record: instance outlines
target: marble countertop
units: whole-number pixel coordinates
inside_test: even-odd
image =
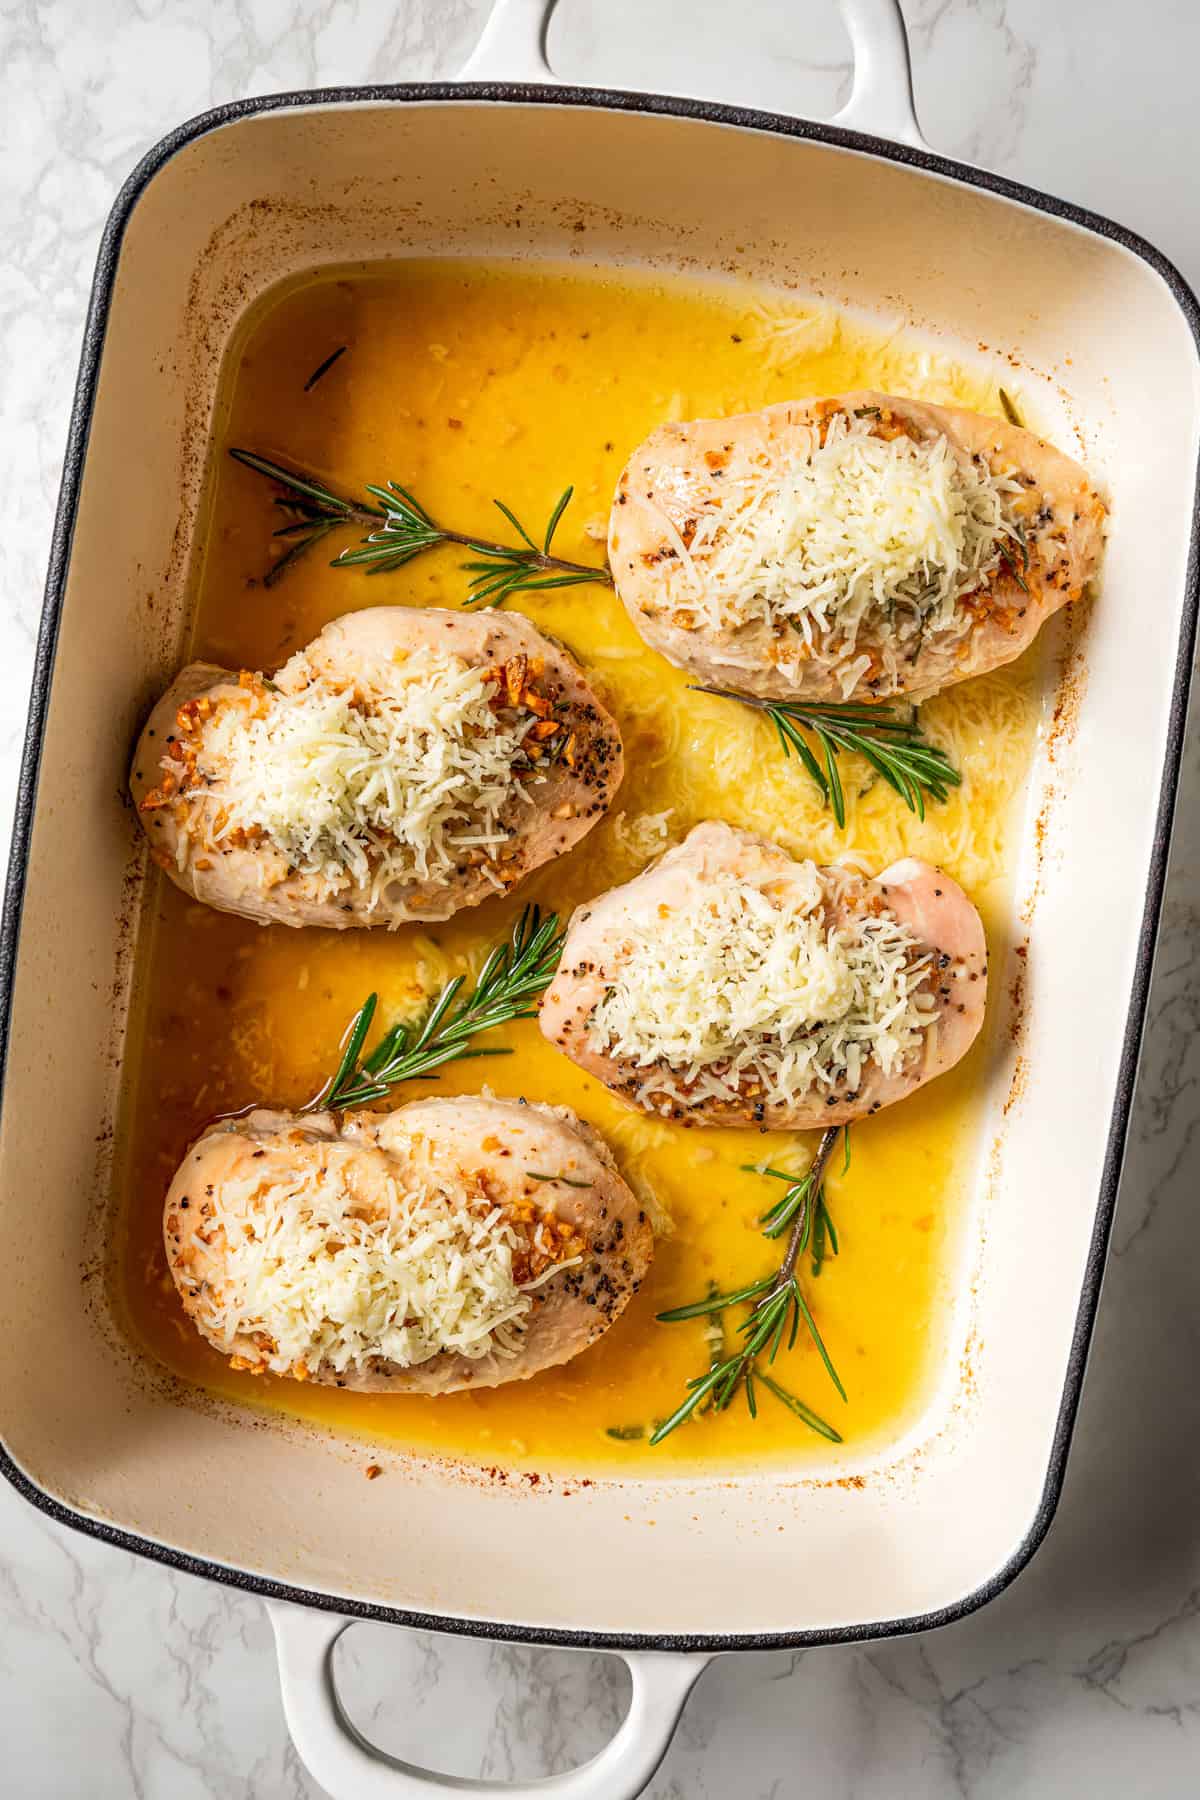
[[[1051,1537],[1028,1571],[984,1612],[933,1635],[879,1645],[724,1659],[705,1672],[651,1793],[653,1800],[773,1800],[811,1794],[868,1800],[1193,1794],[1200,1789],[1200,1316],[1200,737],[1192,724],[1137,1106],[1105,1293],[1064,1499]],[[488,7],[482,0],[6,0],[0,8],[0,343],[0,840],[7,835],[43,579],[81,329],[99,231],[117,188],[141,152],[177,121],[228,98],[298,87],[450,75],[467,55]],[[56,1528],[0,1482],[0,1727],[7,1793],[97,1800],[274,1800],[319,1796],[286,1739],[269,1628],[258,1601],[137,1560]],[[1180,0],[907,0],[922,123],[932,145],[1094,207],[1146,234],[1200,287],[1200,219],[1193,178],[1200,161],[1200,7]],[[436,1640],[359,1624],[344,1641],[340,1675],[350,1712],[379,1744],[465,1774],[534,1775],[582,1761],[612,1732],[625,1700],[626,1675],[611,1659]],[[846,49],[829,0],[748,0],[732,33],[728,0],[689,0],[686,35],[679,0],[562,0],[550,47],[562,76],[701,94],[822,116],[847,89]]]

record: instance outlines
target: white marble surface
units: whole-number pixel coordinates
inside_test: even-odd
[[[1050,1541],[1023,1578],[984,1613],[930,1637],[865,1648],[725,1660],[703,1677],[652,1792],[655,1800],[771,1800],[785,1796],[928,1797],[1191,1795],[1200,1790],[1200,1320],[1196,1300],[1200,1240],[1200,739],[1192,733],[1138,1105],[1105,1298],[1063,1505]],[[470,49],[485,0],[0,0],[0,829],[6,831],[81,324],[99,230],[118,185],[140,153],[177,120],[230,97],[312,85],[450,74]],[[257,1601],[149,1566],[54,1528],[0,1484],[0,1789],[15,1796],[166,1800],[317,1795],[286,1741],[267,1622]],[[1092,205],[1145,232],[1200,286],[1199,114],[1200,8],[1187,0],[908,0],[922,120],[932,144]],[[494,1649],[355,1627],[342,1660],[351,1711],[380,1741],[465,1773],[538,1773],[580,1760],[613,1728],[625,1695],[623,1670],[606,1659]],[[564,0],[551,43],[561,74],[827,113],[846,87],[845,47],[827,0]]]

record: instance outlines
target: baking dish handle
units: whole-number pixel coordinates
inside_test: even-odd
[[[457,77],[462,81],[555,83],[557,79],[550,68],[546,47],[548,28],[557,0],[496,0],[474,51]]]
[[[831,123],[917,148],[928,148],[916,116],[907,33],[899,0],[837,0],[851,43],[854,64],[852,92],[846,105]],[[557,0],[497,0],[478,43],[459,78],[465,81],[555,83],[547,54],[547,32]]]
[[[486,1800],[636,1800],[652,1778],[667,1750],[691,1690],[710,1657],[632,1651],[624,1655],[632,1680],[631,1708],[615,1736],[592,1760],[570,1772],[524,1782],[506,1783],[441,1774],[408,1764],[371,1746],[343,1711],[333,1678],[332,1655],[337,1641],[353,1620],[340,1615],[274,1601],[266,1603],[275,1635],[285,1716],[295,1749],[314,1780],[335,1800],[433,1800],[449,1793],[481,1795]]]

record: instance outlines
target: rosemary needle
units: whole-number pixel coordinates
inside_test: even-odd
[[[1012,399],[1003,387],[999,387],[998,391],[1001,407],[1008,422],[1018,428],[1024,429],[1024,423],[1018,410]]]
[[[765,713],[773,725],[785,757],[795,754],[820,791],[825,804],[831,806],[838,828],[846,827],[845,797],[837,759],[844,750],[860,754],[922,821],[925,816],[926,797],[942,803],[962,779],[944,751],[924,737],[916,713],[904,718],[886,705],[791,702],[761,698],[718,687],[698,686],[692,690],[737,702]],[[820,761],[804,733],[813,735],[821,753]]]
[[[808,1425],[812,1430],[834,1443],[840,1443],[844,1441],[841,1435],[802,1401],[785,1390],[767,1373],[759,1371],[757,1378],[769,1391]]]
[[[459,975],[446,984],[418,1024],[391,1026],[366,1060],[360,1060],[377,1005],[377,994],[371,994],[349,1023],[336,1071],[301,1112],[358,1107],[383,1097],[398,1083],[431,1075],[447,1063],[465,1058],[508,1054],[504,1047],[478,1047],[472,1042],[477,1034],[512,1020],[534,1016],[533,1005],[554,975],[565,934],[555,913],[542,918],[537,906],[525,907],[506,942],[492,948],[467,996],[459,998],[465,979]]]
[[[330,353],[313,371],[304,383],[303,392],[309,393],[346,352],[348,346],[343,344]]]
[[[540,542],[535,541],[511,507],[498,499],[493,503],[521,541],[509,545],[439,525],[411,492],[396,482],[366,485],[367,500],[351,500],[329,488],[319,477],[242,448],[230,449],[232,459],[277,483],[286,493],[277,502],[289,521],[274,534],[294,541],[263,578],[268,586],[334,529],[355,525],[367,527],[358,545],[343,551],[332,561],[333,568],[364,567],[369,575],[393,572],[437,545],[452,544],[471,551],[473,559],[461,565],[469,577],[464,605],[497,606],[513,595],[592,583],[612,585],[608,567],[579,564],[552,554],[553,540],[575,490],[568,485],[555,504]],[[336,359],[338,352],[309,377],[312,386]]]

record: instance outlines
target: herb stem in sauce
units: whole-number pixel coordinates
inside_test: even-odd
[[[316,477],[236,446],[228,452],[235,461],[284,487],[287,496],[275,500],[289,518],[273,535],[295,540],[263,577],[268,588],[300,557],[336,528],[357,524],[367,527],[367,534],[356,547],[341,552],[330,565],[337,568],[363,566],[370,575],[392,572],[438,544],[451,544],[470,550],[476,558],[461,565],[470,577],[464,605],[497,606],[513,595],[590,583],[612,585],[608,567],[580,564],[552,555],[553,539],[575,490],[569,485],[556,502],[539,545],[509,506],[497,499],[494,504],[522,541],[512,546],[437,524],[411,492],[393,481],[383,486],[367,484],[368,501],[349,500]],[[317,370],[309,384],[324,371]]]
[[[418,1024],[392,1026],[365,1060],[359,1061],[376,1009],[378,996],[372,992],[351,1021],[344,1038],[341,1058],[333,1075],[300,1111],[343,1110],[386,1097],[391,1087],[405,1081],[430,1076],[446,1063],[466,1058],[508,1054],[503,1047],[477,1047],[472,1040],[479,1033],[512,1020],[535,1016],[532,1002],[538,999],[554,975],[565,934],[553,912],[543,919],[536,905],[524,908],[506,942],[492,947],[467,997],[458,999],[466,978],[458,975],[445,985]]]
[[[764,1172],[789,1182],[788,1191],[760,1218],[769,1239],[791,1226],[786,1249],[777,1272],[728,1294],[711,1291],[703,1300],[656,1315],[660,1323],[675,1323],[702,1317],[717,1321],[730,1306],[751,1301],[750,1313],[738,1328],[744,1342],[733,1354],[718,1361],[711,1353],[708,1373],[689,1379],[687,1397],[670,1417],[657,1426],[649,1442],[656,1445],[701,1409],[723,1411],[743,1386],[751,1416],[757,1418],[756,1381],[760,1381],[778,1398],[821,1435],[836,1443],[843,1441],[835,1429],[775,1383],[759,1362],[773,1365],[786,1337],[789,1351],[803,1322],[842,1401],[847,1395],[802,1292],[796,1272],[798,1260],[814,1239],[817,1218],[824,1217],[826,1234],[831,1226],[824,1200],[824,1173],[842,1127],[832,1127],[823,1133],[809,1170],[799,1179],[771,1169]]]
[[[846,825],[845,797],[837,759],[843,750],[862,755],[921,821],[925,818],[926,797],[944,803],[951,788],[960,785],[961,777],[944,751],[924,737],[915,709],[906,719],[885,705],[790,702],[765,699],[717,687],[697,686],[692,690],[731,700],[764,712],[773,724],[785,757],[795,754],[820,791],[825,804],[831,806],[839,829]],[[821,762],[804,736],[807,731],[818,741]]]

